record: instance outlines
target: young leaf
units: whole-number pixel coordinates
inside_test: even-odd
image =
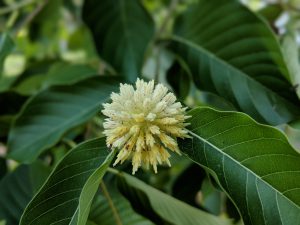
[[[117,73],[124,75],[130,82],[134,82],[141,72],[145,51],[154,33],[154,24],[151,18],[144,8],[139,0],[130,1],[124,0],[117,0],[113,1],[109,0],[85,0],[83,8],[83,19],[92,32],[99,55],[116,69]]]
[[[192,138],[179,141],[180,149],[191,159],[209,170],[232,200],[237,207],[246,225],[265,225],[269,224],[276,225],[300,225],[300,155],[292,148],[287,139],[280,131],[274,128],[256,123],[253,119],[243,113],[218,111],[208,108],[195,108],[188,113],[192,116],[188,121],[191,125],[189,127]]]
[[[33,161],[42,151],[56,144],[63,134],[70,129],[85,122],[96,114],[100,110],[101,104],[107,100],[111,92],[117,90],[120,80],[110,77],[93,77],[77,83],[71,86],[66,86],[54,87],[44,91],[33,97],[27,102],[18,116],[10,131],[8,145],[10,157],[18,161],[27,162]]]
[[[119,176],[119,188],[121,192],[131,203],[133,208],[138,212],[146,217],[150,219],[157,224],[166,224],[181,225],[185,224],[202,225],[220,225],[231,224],[229,220],[221,219],[217,217],[197,209],[166,194],[148,185],[134,177],[126,174],[122,172]]]
[[[299,117],[300,113],[299,101],[289,82],[289,74],[279,45],[274,35],[271,30],[260,18],[237,1],[219,0],[200,0],[197,4],[193,4],[185,13],[176,20],[175,25],[175,33],[173,37],[172,47],[174,51],[182,56],[189,66],[198,87],[218,94],[234,103],[238,109],[247,113],[259,121],[266,122],[273,125],[285,123]]]
[[[89,213],[90,206],[97,189],[106,170],[114,156],[115,152],[109,152],[106,146],[104,137],[88,141],[87,141],[77,146],[68,153],[56,167],[40,190],[27,207],[21,219],[21,225],[60,224],[67,224],[78,225],[85,224]]]

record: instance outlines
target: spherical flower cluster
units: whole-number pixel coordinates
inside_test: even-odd
[[[101,112],[109,118],[105,118],[104,126],[107,146],[111,148],[117,148],[120,150],[114,163],[114,166],[119,163],[123,163],[127,158],[132,159],[133,170],[132,171],[133,175],[142,164],[148,168],[151,164],[156,174],[157,172],[157,164],[167,163],[170,167],[169,155],[168,149],[180,154],[176,139],[176,137],[184,138],[188,137],[185,120],[189,117],[185,115],[186,108],[183,108],[180,102],[176,102],[176,98],[174,94],[169,92],[167,88],[161,84],[155,85],[153,80],[147,83],[139,78],[136,82],[136,90],[132,85],[126,84],[120,84],[120,94],[114,93],[111,94],[112,103],[107,103],[103,104],[104,108]]]

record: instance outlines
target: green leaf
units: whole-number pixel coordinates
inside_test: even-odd
[[[222,219],[197,209],[166,194],[148,185],[134,177],[124,173],[119,174],[119,188],[121,192],[131,203],[133,208],[139,213],[150,219],[157,224],[164,224],[181,225],[185,224],[202,225],[219,225],[230,224],[229,220]]]
[[[189,127],[192,139],[179,140],[180,149],[192,160],[209,170],[236,205],[246,225],[265,225],[269,224],[276,225],[300,225],[300,155],[292,148],[287,139],[280,131],[274,128],[256,123],[253,119],[243,113],[218,111],[208,108],[195,108],[188,113],[192,116],[187,122],[191,124]]]
[[[5,59],[8,54],[10,53],[14,46],[14,44],[12,40],[8,34],[7,33],[3,33],[0,37],[0,78],[2,74],[3,64]]]
[[[202,182],[201,191],[201,200],[200,202],[201,206],[209,212],[214,213],[212,214],[219,215],[221,212],[222,214],[222,207],[224,207],[224,202],[221,201],[224,200],[221,196],[223,193],[219,190],[214,187],[211,181],[211,179],[207,178]],[[226,206],[226,213],[228,208]]]
[[[33,95],[39,92],[41,89],[46,77],[44,74],[39,74],[35,75],[32,75],[25,79],[14,87],[13,88],[14,91],[22,95],[26,95],[28,96]]]
[[[47,74],[45,81],[43,85],[45,87],[47,87],[55,85],[64,85],[68,84],[69,85],[74,84],[79,81],[96,75],[97,71],[93,68],[90,67],[86,65],[80,65],[64,63],[57,63],[49,69],[49,71]]]
[[[43,165],[39,162],[35,162],[34,164],[30,165],[23,165],[19,166],[16,170],[8,174],[1,180],[0,185],[0,220],[3,219],[5,220],[7,225],[13,225],[18,224],[23,211],[35,192],[37,188],[39,188],[49,173],[48,168]]]
[[[154,24],[151,18],[144,8],[139,0],[134,1],[120,0],[110,1],[112,0],[85,0],[83,8],[83,19],[91,30],[94,38],[97,50],[101,58],[108,62],[120,74],[124,75],[129,81],[134,82],[139,75],[140,75],[146,48],[154,34]]]
[[[299,60],[300,58],[298,50],[298,46],[294,38],[290,35],[286,35],[283,40],[283,51],[286,63],[289,69],[290,73],[290,79],[292,84],[293,84],[299,99],[300,99],[300,65]]]
[[[101,103],[107,101],[112,91],[116,91],[120,80],[112,77],[99,77],[90,78],[82,81],[71,86],[66,86],[54,87],[44,91],[33,97],[26,103],[17,118],[9,134],[8,146],[9,150],[9,156],[17,161],[28,162],[33,161],[42,151],[56,144],[64,133],[70,129],[85,122],[95,115],[101,108]]]
[[[21,225],[60,224],[76,224],[80,225],[85,224],[88,216],[91,203],[98,187],[105,172],[114,156],[115,152],[113,151],[109,152],[106,146],[104,138],[98,138],[93,140],[87,141],[77,146],[68,153],[56,167],[40,190],[27,207],[21,219]]]
[[[110,199],[112,205],[109,204],[109,200],[103,194],[99,194],[96,196],[92,205],[88,221],[95,225],[116,225],[116,219],[112,207],[114,207],[115,212],[120,220],[122,225],[153,225],[153,223],[143,217],[135,212],[131,207],[130,203],[116,190],[115,185],[106,184]]]
[[[243,111],[250,115],[259,121],[275,125],[285,123],[299,117],[300,113],[299,102],[295,93],[288,81],[289,75],[279,44],[271,30],[260,18],[237,1],[219,0],[200,0],[197,4],[193,4],[187,11],[176,20],[175,25],[175,33],[173,37],[172,48],[178,54],[185,60],[189,66],[195,82],[199,88],[218,94],[234,103],[238,110]]]
[[[41,89],[45,89],[52,86],[59,85],[69,85],[74,84],[80,81],[96,75],[97,71],[89,66],[83,65],[74,65],[66,63],[55,63],[49,70],[46,74],[40,74],[29,77],[18,84],[14,89],[17,92],[23,95],[30,95],[35,94],[41,90]]]

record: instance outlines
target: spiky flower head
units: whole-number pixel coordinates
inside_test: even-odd
[[[150,163],[157,174],[157,164],[167,163],[171,167],[169,159],[170,155],[167,149],[180,154],[176,139],[178,137],[183,138],[188,137],[185,120],[189,117],[185,115],[186,108],[183,108],[180,102],[176,102],[176,98],[174,94],[169,92],[167,88],[161,84],[155,85],[153,80],[147,83],[139,78],[136,82],[136,90],[132,85],[126,84],[120,84],[120,94],[114,93],[111,94],[112,103],[107,103],[103,104],[104,108],[101,112],[109,118],[105,118],[104,126],[107,146],[111,148],[117,148],[120,150],[114,163],[114,166],[119,163],[123,163],[128,158],[132,159],[133,168],[132,173],[134,174],[142,164],[148,168]]]

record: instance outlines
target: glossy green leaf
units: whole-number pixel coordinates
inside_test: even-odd
[[[104,174],[114,156],[114,151],[110,151],[106,148],[105,139],[103,138],[99,138],[93,140],[87,141],[77,146],[68,153],[56,167],[40,190],[27,207],[21,219],[21,225],[60,224],[65,224],[80,225],[85,224],[88,216],[91,203],[98,187]]]
[[[191,159],[209,170],[217,180],[236,205],[246,225],[300,225],[300,155],[292,148],[287,139],[280,131],[274,128],[256,123],[255,121],[245,114],[236,112],[222,112],[207,108],[200,108],[192,109],[188,114],[192,116],[188,121],[191,125],[189,126],[191,139],[180,140],[180,149]]]
[[[133,208],[138,212],[146,217],[150,219],[157,224],[164,224],[181,225],[185,224],[202,225],[219,225],[230,224],[229,220],[221,219],[217,217],[197,209],[166,194],[148,185],[136,178],[121,172],[119,176],[119,188],[121,192],[131,203]]]
[[[0,78],[2,74],[3,64],[5,59],[8,54],[10,53],[14,46],[14,44],[12,40],[8,34],[6,33],[2,33],[4,34],[0,35]]]
[[[126,198],[125,198],[116,190],[115,185],[106,184],[107,190],[109,193],[110,200],[112,205],[109,204],[109,201],[105,195],[99,193],[95,198],[91,208],[90,214],[88,220],[91,224],[98,225],[117,225],[116,219],[116,215],[118,217],[122,225],[153,225],[153,223],[135,212]],[[113,210],[115,211],[113,214]]]
[[[83,19],[90,29],[91,29],[98,52],[101,58],[105,60],[120,74],[124,75],[129,81],[134,82],[141,72],[146,48],[150,41],[154,33],[154,24],[151,18],[141,4],[140,0],[133,1],[121,0],[117,0],[113,1],[109,0],[85,0],[83,8]]]
[[[271,30],[260,18],[237,1],[219,0],[201,0],[194,4],[175,21],[175,33],[173,37],[172,49],[186,61],[190,69],[196,84],[199,88],[218,94],[234,103],[238,110],[243,111],[250,115],[257,120],[271,124],[276,125],[288,122],[300,116],[300,112],[299,101],[294,91],[289,83],[289,74],[279,45],[274,35]]]
[[[23,165],[19,166],[16,170],[8,174],[1,180],[0,185],[0,220],[4,219],[6,221],[6,225],[13,225],[18,224],[23,211],[35,192],[40,187],[42,183],[46,178],[49,173],[48,168],[43,165],[39,162],[37,162],[31,165]]]
[[[95,115],[101,108],[101,103],[107,101],[112,91],[116,91],[119,85],[120,80],[112,77],[99,77],[90,78],[77,83],[71,86],[66,86],[54,87],[44,91],[33,97],[25,104],[10,131],[8,145],[10,157],[16,160],[24,162],[29,162],[33,160],[44,150],[54,145],[61,137],[65,132],[74,127],[85,122]]]

